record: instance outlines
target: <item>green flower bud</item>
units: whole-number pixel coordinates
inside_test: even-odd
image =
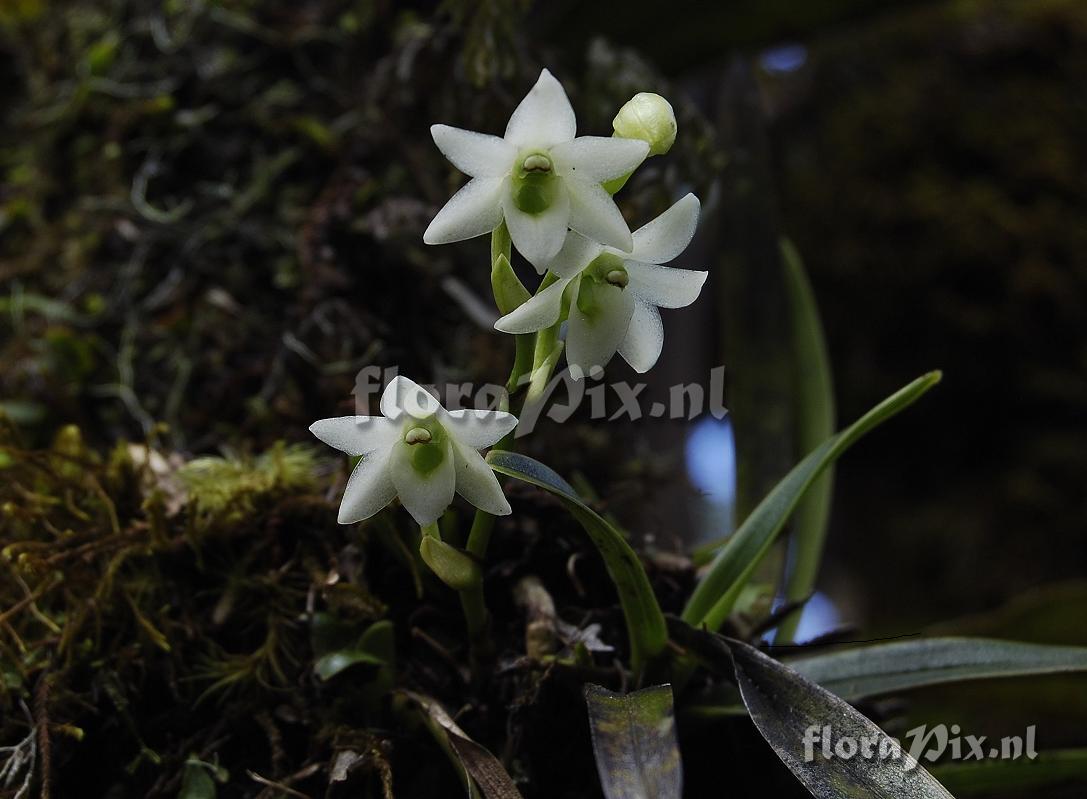
[[[440,580],[452,589],[460,591],[478,585],[482,578],[480,567],[471,557],[437,538],[425,534],[420,541],[420,555],[427,565]]]
[[[667,153],[675,142],[677,131],[677,124],[673,108],[667,100],[658,94],[643,92],[637,94],[623,106],[613,120],[614,135],[624,138],[637,139],[647,142],[650,147],[650,155],[661,155]]]
[[[510,313],[528,300],[532,296],[517,276],[505,254],[499,254],[494,261],[491,273],[491,284],[497,308],[502,315]]]

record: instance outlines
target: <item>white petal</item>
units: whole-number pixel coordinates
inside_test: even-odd
[[[531,333],[551,326],[558,320],[561,313],[563,293],[571,279],[563,279],[553,284],[534,296],[510,313],[500,318],[494,325],[495,329],[505,333],[520,334]]]
[[[572,277],[581,271],[599,255],[603,249],[600,244],[576,232],[571,231],[567,235],[562,247],[557,255],[548,265],[548,269],[560,277],[565,278]]]
[[[550,208],[538,214],[527,214],[518,209],[514,203],[510,192],[505,192],[502,197],[505,220],[513,243],[519,252],[541,273],[555,257],[564,243],[570,216],[570,201],[565,191],[558,190]]]
[[[566,352],[571,375],[575,380],[592,373],[594,366],[604,367],[615,353],[628,332],[634,308],[634,299],[630,292],[614,287],[600,288],[595,293],[599,306],[590,318],[575,303],[571,304],[566,342]]]
[[[504,178],[474,178],[458,191],[436,215],[424,233],[424,242],[428,244],[441,244],[459,241],[490,233],[501,222],[502,214],[500,197],[506,182]]]
[[[687,247],[694,235],[697,226],[701,203],[695,195],[689,193],[655,219],[633,233],[634,247],[630,257],[638,261],[661,264],[673,260]]]
[[[627,224],[611,196],[597,183],[569,178],[564,179],[570,198],[569,224],[571,228],[587,237],[600,243],[620,250],[625,253],[629,252],[633,246],[633,240]]]
[[[607,137],[585,136],[554,146],[550,151],[554,161],[556,173],[563,176],[599,183],[628,175],[646,158],[650,146],[642,140]]]
[[[461,444],[476,450],[492,446],[517,426],[517,418],[512,414],[502,411],[490,410],[464,409],[445,413],[442,422],[443,427]]]
[[[624,261],[629,277],[628,289],[654,305],[667,308],[676,308],[688,306],[697,298],[708,275],[706,271],[687,270],[628,260]]]
[[[309,429],[319,440],[351,456],[360,456],[381,448],[386,448],[399,436],[399,426],[387,418],[364,416],[347,416],[320,420],[312,424]]]
[[[495,475],[480,454],[473,449],[454,442],[454,461],[456,473],[456,492],[476,507],[494,515],[508,515],[512,512],[509,504]]]
[[[635,371],[642,373],[647,372],[658,360],[662,350],[664,338],[663,326],[659,312],[656,307],[640,299],[636,299],[633,313],[627,334],[617,351]]]
[[[411,445],[401,442],[394,444],[389,461],[389,474],[403,505],[419,525],[430,524],[438,519],[453,500],[456,476],[452,444],[448,438],[445,442],[445,456],[442,463],[425,476],[419,474],[411,465],[412,447],[429,445]]]
[[[431,126],[431,133],[436,145],[445,157],[462,172],[473,177],[503,177],[511,171],[516,155],[516,149],[510,143],[499,137],[480,133],[440,124]]]
[[[349,524],[369,518],[385,507],[397,494],[389,474],[388,463],[391,450],[390,446],[369,452],[355,467],[346,486],[339,510],[338,519],[339,524]]]
[[[379,405],[382,414],[390,419],[397,419],[405,412],[417,419],[426,419],[441,412],[441,405],[433,396],[422,387],[406,377],[398,375],[391,380],[382,394]]]
[[[573,139],[576,131],[576,121],[574,111],[562,86],[545,68],[536,83],[512,114],[505,132],[505,140],[519,147],[549,147],[555,144]]]

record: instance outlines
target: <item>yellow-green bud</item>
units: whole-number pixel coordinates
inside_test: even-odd
[[[677,132],[677,124],[673,108],[667,100],[658,94],[643,92],[637,94],[623,106],[613,120],[613,128],[616,135],[623,138],[638,139],[647,142],[650,148],[649,155],[661,155],[667,153],[674,143]]]

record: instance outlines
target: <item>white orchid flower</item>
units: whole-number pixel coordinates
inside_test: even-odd
[[[627,175],[646,158],[650,146],[641,140],[590,136],[576,137],[575,114],[560,83],[544,68],[539,79],[511,116],[503,138],[441,125],[432,125],[431,132],[438,149],[460,170],[472,178],[438,213],[423,235],[427,244],[451,243],[492,232],[504,219],[517,250],[541,272],[562,247],[568,228],[625,253],[633,246],[630,230],[611,196],[600,184]]]
[[[680,255],[694,236],[701,204],[696,196],[689,193],[661,215],[633,233],[633,249],[629,254],[594,242],[572,231],[548,268],[560,279],[494,323],[497,330],[521,335],[553,326],[568,307],[566,353],[572,377],[579,379],[596,367],[604,367],[617,351],[639,373],[647,372],[659,359],[664,339],[663,326],[658,308],[679,308],[691,304],[699,295],[708,273],[660,266]]]
[[[496,478],[478,451],[496,443],[516,426],[518,420],[509,413],[486,410],[445,410],[438,401],[419,385],[399,375],[388,384],[379,402],[383,416],[350,416],[318,420],[309,429],[321,441],[352,456],[363,456],[349,478],[338,513],[338,523],[349,524],[375,515],[397,496],[418,524],[427,525],[437,520],[458,493],[474,506],[494,515],[507,515],[512,511]]]

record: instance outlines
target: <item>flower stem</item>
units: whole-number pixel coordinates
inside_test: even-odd
[[[490,619],[484,598],[482,578],[478,583],[460,592],[461,604],[466,619],[469,641],[475,661],[489,657],[492,653],[492,644],[489,633]],[[496,518],[491,514],[477,510],[470,530],[466,547],[467,552],[482,565]]]

